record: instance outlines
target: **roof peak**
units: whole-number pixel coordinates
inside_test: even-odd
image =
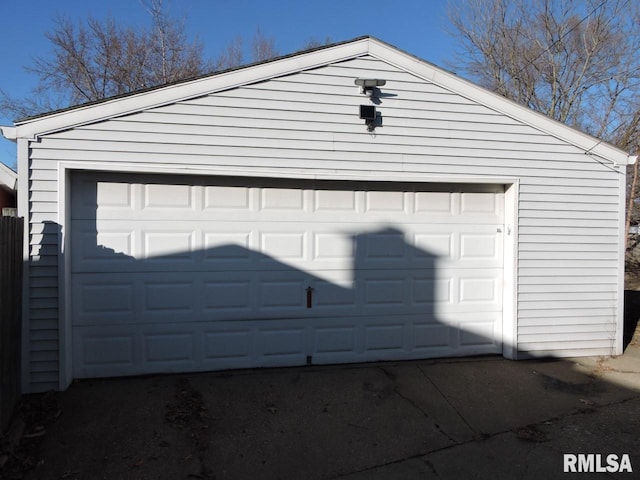
[[[354,39],[292,53],[263,62],[255,63],[176,83],[156,87],[44,114],[16,122],[16,128],[6,130],[15,133],[15,138],[35,138],[48,134],[199,97],[214,93],[276,78],[368,55],[392,65],[428,82],[438,85],[448,90],[574,145],[588,153],[621,165],[628,165],[628,155],[615,147],[483,88],[411,54],[371,36],[362,36]]]

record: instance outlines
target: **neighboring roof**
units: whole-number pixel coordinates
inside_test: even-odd
[[[17,173],[11,169],[7,166],[0,162],[0,186],[8,190],[13,191],[17,190]]]
[[[9,139],[32,138],[107,119],[194,98],[216,92],[249,84],[367,55],[377,58],[426,80],[533,127],[582,149],[591,155],[595,155],[616,164],[627,165],[630,161],[627,153],[613,146],[487,90],[373,37],[361,37],[353,40],[296,53],[267,61],[175,83],[132,93],[41,115],[17,121],[15,129],[4,127],[1,132]]]

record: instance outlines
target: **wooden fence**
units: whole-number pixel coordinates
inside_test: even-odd
[[[0,383],[0,433],[5,429],[20,397],[20,385],[21,337],[22,261],[23,231],[23,219],[12,217],[0,217]]]

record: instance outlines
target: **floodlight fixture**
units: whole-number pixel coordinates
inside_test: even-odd
[[[369,121],[374,121],[376,118],[376,107],[371,105],[360,105],[360,118]]]
[[[369,132],[373,132],[376,126],[377,114],[376,107],[372,105],[360,105],[360,118],[365,120],[365,123]]]
[[[386,80],[381,79],[367,78],[357,78],[354,83],[361,88],[362,93],[368,96],[372,96],[374,92],[376,87],[384,86],[386,84]]]

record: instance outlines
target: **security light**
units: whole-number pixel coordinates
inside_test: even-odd
[[[375,129],[377,117],[376,107],[372,105],[360,105],[360,118],[364,119],[369,131],[371,132]]]
[[[361,92],[368,96],[372,96],[376,87],[384,86],[386,84],[386,80],[380,79],[357,78],[354,83],[361,87]]]
[[[386,80],[378,79],[370,79],[358,78],[355,80],[355,84],[362,87],[366,88],[370,88],[379,86],[383,86],[386,84]]]
[[[375,106],[365,105],[360,105],[360,118],[368,121],[372,121],[375,120],[376,116],[376,108]]]

